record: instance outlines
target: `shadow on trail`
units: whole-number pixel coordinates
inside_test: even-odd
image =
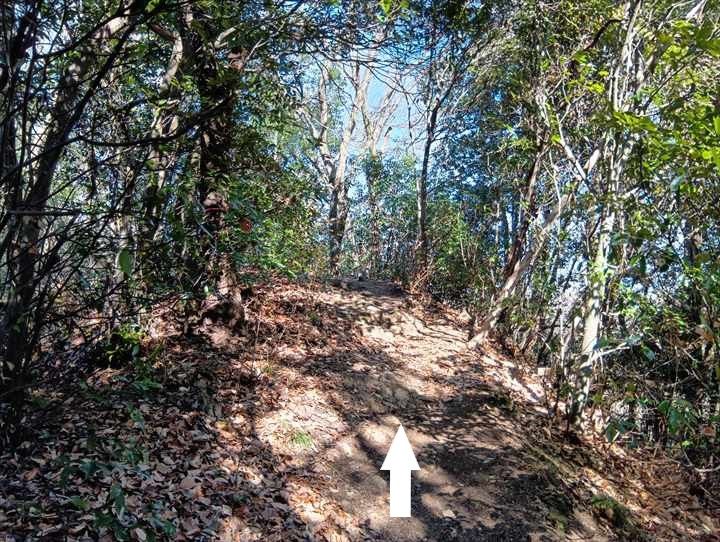
[[[564,538],[568,534],[602,541],[605,532],[584,509],[576,509],[577,502],[585,502],[552,463],[544,460],[529,430],[534,415],[526,405],[516,405],[502,386],[486,374],[489,369],[482,354],[456,348],[465,332],[448,326],[447,320],[407,315],[408,300],[400,296],[377,295],[369,291],[359,295],[335,295],[330,299],[320,299],[310,308],[313,324],[329,338],[325,347],[283,362],[288,370],[312,379],[308,385],[322,392],[322,404],[310,408],[331,409],[337,426],[319,430],[332,435],[295,463],[297,469],[316,473],[314,478],[327,481],[328,496],[359,525],[359,531],[348,531],[349,540],[551,540]],[[379,470],[399,423],[404,425],[422,470],[413,474],[413,518],[388,518],[388,473]],[[408,351],[424,358],[420,364],[408,363],[400,350],[382,347],[398,335],[412,346]],[[417,386],[430,380],[446,393],[435,394],[432,387]],[[306,427],[315,427],[308,417],[301,423]]]
[[[227,483],[223,487],[211,486],[204,493],[218,495],[222,504],[231,510],[211,525],[212,533],[206,540],[244,541],[249,540],[304,541],[313,539],[310,528],[289,503],[289,491],[285,459],[277,456],[270,446],[261,440],[256,421],[278,405],[272,400],[263,400],[259,393],[272,394],[272,383],[266,382],[260,387],[257,377],[244,362],[238,362],[234,356],[224,348],[218,348],[205,336],[199,335],[192,338],[199,351],[205,354],[204,360],[210,361],[208,387],[203,395],[207,400],[198,406],[206,428],[213,437],[213,449],[208,459],[213,460],[206,465],[208,471],[220,469]],[[222,400],[229,396],[231,401]],[[188,378],[189,385],[194,381]]]
[[[44,435],[22,463],[0,470],[0,535],[5,504],[11,498],[44,495],[42,515],[28,520],[16,534],[21,540],[40,532],[39,521],[63,524],[55,539],[50,533],[43,540],[66,540],[65,533],[96,533],[81,527],[96,510],[112,516],[108,490],[116,483],[123,489],[128,515],[143,528],[154,529],[158,540],[289,541],[485,541],[558,540],[568,536],[602,541],[607,533],[579,506],[588,500],[549,459],[558,455],[532,436],[538,417],[527,404],[515,404],[483,354],[457,348],[464,333],[442,317],[408,315],[409,300],[383,284],[365,284],[361,295],[327,301],[298,294],[278,299],[269,319],[257,319],[254,337],[214,322],[194,337],[169,340],[160,389],[141,389],[126,371],[117,382],[95,378],[88,388],[62,402],[61,415],[50,423],[30,420]],[[389,473],[379,470],[399,423],[404,425],[422,470],[413,473],[412,518],[389,518]],[[289,430],[297,420],[306,435],[312,433],[311,448],[287,453],[272,431],[272,424],[287,422]],[[69,459],[70,474],[64,487],[55,464],[48,463],[37,473],[31,470],[43,447]],[[150,519],[156,516],[173,524],[176,532],[162,536]],[[71,504],[70,497],[81,497],[93,503],[89,514]],[[385,349],[398,334],[405,343]],[[30,502],[10,503],[19,510]]]
[[[308,360],[304,368],[306,374],[321,375],[336,384],[332,404],[349,428],[342,439],[344,453],[334,458],[333,450],[323,449],[316,454],[313,462],[333,461],[332,473],[338,480],[342,507],[352,515],[362,519],[364,537],[376,540],[527,540],[530,535],[555,537],[566,529],[591,535],[573,516],[572,500],[565,496],[573,491],[549,469],[536,466],[538,460],[526,451],[520,420],[515,418],[512,405],[501,391],[477,381],[463,394],[443,398],[425,397],[406,385],[401,378],[387,370],[400,368],[396,360],[375,350],[359,349],[352,352],[335,352],[329,356]],[[379,469],[399,423],[403,424],[413,445],[422,471],[413,474],[413,518],[407,519],[388,519],[388,473]],[[369,366],[360,371],[349,360],[364,358]]]
[[[32,448],[0,465],[0,539],[5,540],[82,540],[140,539],[209,541],[312,540],[311,530],[288,502],[288,484],[282,461],[258,435],[256,424],[260,405],[253,376],[235,364],[233,355],[215,347],[206,337],[198,336],[168,346],[165,375],[156,375],[162,382],[151,387],[125,370],[100,370],[92,374],[87,383],[68,390],[54,411],[53,418],[27,417],[35,432]],[[242,423],[230,428],[227,418],[234,416]]]

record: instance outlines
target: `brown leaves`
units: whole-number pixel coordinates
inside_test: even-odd
[[[353,504],[351,516],[340,506],[342,487],[355,489],[376,471],[372,456],[364,459],[365,470],[338,474],[336,460],[355,468],[363,451],[358,445],[342,447],[363,433],[360,424],[379,421],[378,411],[393,413],[404,403],[413,407],[412,423],[431,425],[451,446],[454,436],[445,432],[450,408],[459,416],[493,416],[492,426],[480,444],[487,446],[519,442],[530,433],[551,461],[562,466],[563,478],[575,477],[621,499],[617,486],[633,487],[634,503],[649,510],[659,531],[675,520],[667,510],[688,515],[688,496],[674,495],[686,486],[681,477],[671,476],[673,465],[659,465],[659,461],[629,452],[624,462],[589,451],[597,464],[583,465],[580,457],[558,460],[568,450],[550,447],[561,439],[539,424],[534,433],[531,413],[521,423],[502,408],[460,408],[484,384],[469,364],[478,361],[455,351],[462,334],[445,326],[439,335],[403,309],[404,303],[387,301],[372,316],[408,320],[382,340],[353,332],[374,300],[351,292],[324,294],[278,281],[272,293],[262,284],[248,306],[249,323],[242,341],[234,330],[225,329],[235,348],[219,348],[203,335],[192,340],[167,337],[160,388],[142,396],[132,390],[133,375],[126,370],[98,371],[82,388],[54,398],[61,406],[51,419],[35,418],[32,425],[47,434],[23,455],[0,454],[0,531],[24,539],[44,532],[48,538],[115,540],[118,532],[131,540],[219,540],[228,542],[313,540],[342,542],[363,539],[362,517]],[[507,385],[500,359],[483,359],[483,378],[500,388]],[[363,504],[385,514],[384,482],[381,478]],[[440,507],[437,520],[449,523],[462,517],[456,508]],[[462,429],[461,438],[469,438],[478,423],[472,418]],[[519,469],[532,467],[520,455],[512,457]],[[525,409],[524,398],[518,396],[518,409]],[[495,463],[482,465],[482,469],[493,471]]]
[[[32,469],[27,471],[23,473],[22,478],[26,481],[30,481],[34,479],[40,472],[40,468],[34,468]]]
[[[186,496],[193,498],[198,498],[203,495],[202,484],[196,479],[195,474],[190,473],[180,482],[180,487],[184,492]]]

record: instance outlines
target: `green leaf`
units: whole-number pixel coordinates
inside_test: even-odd
[[[701,27],[697,29],[696,34],[696,39],[700,42],[708,40],[711,36],[713,31],[713,26],[709,21],[705,21]]]
[[[604,85],[602,83],[598,82],[592,82],[587,85],[588,90],[596,94],[600,94],[604,93],[605,89]]]
[[[126,509],[124,493],[122,487],[116,483],[111,486],[108,497],[109,500],[112,501],[112,506],[114,510],[116,515],[120,518],[122,518]]]
[[[87,511],[89,509],[90,505],[88,501],[78,496],[73,496],[75,497],[70,498],[70,502],[79,510],[83,511]]]
[[[653,361],[655,358],[655,353],[649,348],[643,345],[642,350],[645,357],[648,361]]]
[[[110,528],[114,523],[114,518],[109,514],[105,513],[101,511],[96,511],[94,514],[94,526],[97,528]]]
[[[93,476],[96,472],[100,470],[100,468],[97,463],[93,460],[86,460],[80,465],[79,470],[84,473],[87,479]]]
[[[147,4],[146,8],[146,12],[150,13],[151,12],[155,10],[160,4],[161,0],[150,0]]]
[[[170,537],[174,537],[177,530],[174,524],[169,521],[165,519],[161,519],[159,520],[162,529],[165,534]]]
[[[132,256],[127,248],[122,248],[118,254],[117,261],[118,265],[120,269],[126,276],[130,276],[132,272]]]
[[[610,422],[607,426],[605,430],[605,436],[607,441],[613,443],[620,434],[619,428],[614,422]]]
[[[698,45],[699,47],[707,52],[714,57],[720,57],[720,39],[714,39],[710,40],[699,40]]]

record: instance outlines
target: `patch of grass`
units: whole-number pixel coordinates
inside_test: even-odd
[[[139,395],[146,397],[150,395],[153,391],[161,390],[163,386],[158,382],[148,377],[144,377],[134,381],[131,385],[131,389]]]
[[[313,325],[317,327],[321,326],[322,322],[321,318],[316,312],[312,311],[308,313],[308,317],[310,321]]]
[[[600,494],[592,496],[591,505],[596,512],[610,521],[615,527],[626,530],[633,528],[631,517],[629,510],[610,496]]]
[[[291,436],[291,442],[295,447],[303,449],[309,449],[314,447],[314,441],[309,433],[301,430],[295,430]]]
[[[116,438],[112,438],[105,447],[114,462],[126,464],[136,468],[139,464],[147,464],[149,461],[149,451],[142,446],[136,439],[132,438],[125,441],[121,441]]]
[[[90,509],[90,503],[85,499],[79,496],[74,496],[69,499],[69,501],[76,509],[80,511],[85,512]]]
[[[89,385],[87,382],[83,381],[79,383],[79,393],[82,398],[86,400],[90,400],[100,405],[107,406],[111,404],[108,391],[103,390],[99,390]]]
[[[69,488],[71,481],[74,485],[76,477],[82,477],[83,481],[87,482],[96,478],[96,475],[104,475],[108,473],[110,469],[108,466],[93,459],[85,459],[78,461],[72,461],[67,454],[63,454],[54,461],[55,468],[60,468],[59,484],[61,488]]]
[[[142,430],[145,426],[145,421],[142,412],[138,409],[128,405],[128,410],[130,418],[135,425],[137,427]]]
[[[557,510],[550,510],[547,519],[552,522],[556,530],[563,534],[566,532],[567,526],[569,521],[567,516]]]
[[[145,335],[139,327],[127,324],[115,328],[103,345],[104,354],[107,360],[109,366],[118,368],[125,365],[137,363],[141,357],[142,343],[145,337]]]

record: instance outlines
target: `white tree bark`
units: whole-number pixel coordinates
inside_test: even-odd
[[[342,127],[339,143],[336,151],[331,149],[329,128],[331,116],[328,94],[330,75],[328,67],[321,66],[317,97],[318,109],[316,118],[306,111],[301,112],[310,131],[318,153],[315,166],[329,191],[328,233],[329,243],[329,265],[331,273],[337,274],[339,266],[339,258],[346,227],[348,212],[348,201],[349,179],[347,169],[351,146],[357,123],[357,117],[365,106],[370,79],[370,70],[362,69],[361,62],[357,61],[352,65],[348,80],[352,90],[352,97],[347,116]]]

